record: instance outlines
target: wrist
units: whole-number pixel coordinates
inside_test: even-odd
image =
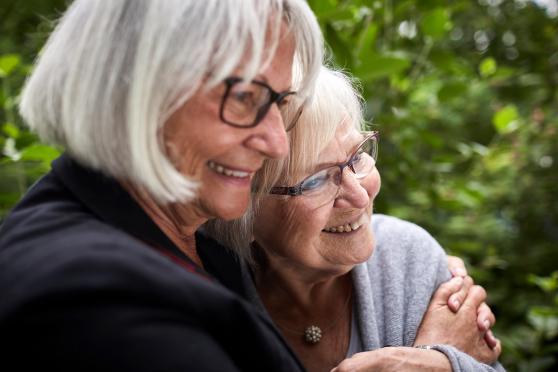
[[[453,371],[452,365],[450,360],[446,354],[441,350],[439,349],[439,345],[418,344],[413,346],[413,348],[423,350],[427,353],[436,361],[435,363],[436,367],[435,371],[449,371],[449,372]]]

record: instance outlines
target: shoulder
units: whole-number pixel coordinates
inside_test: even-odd
[[[376,240],[376,250],[380,252],[387,249],[405,255],[430,254],[441,255],[445,253],[437,241],[423,228],[411,222],[390,216],[378,214],[372,217],[372,228],[374,232]]]
[[[0,332],[3,336],[0,345],[13,360],[21,361],[21,354],[33,354],[34,358],[23,360],[32,365],[51,365],[58,370],[113,370],[120,366],[119,370],[237,370],[247,370],[261,362],[253,359],[251,352],[265,356],[261,370],[299,370],[297,363],[272,326],[254,312],[249,304],[215,281],[187,270],[142,241],[108,223],[77,200],[50,176],[35,186],[5,221],[0,236]],[[242,335],[244,342],[238,342],[238,335]],[[124,218],[133,217],[129,212]]]
[[[390,274],[398,276],[412,278],[419,276],[424,279],[428,277],[437,282],[446,276],[447,266],[445,252],[436,240],[423,228],[415,224],[395,217],[383,215],[373,215],[372,220],[372,226],[376,240],[374,251],[368,262],[369,270],[374,271],[376,275],[386,275]]]
[[[173,297],[172,292],[180,289],[183,284],[191,282],[191,286],[203,285],[206,280],[197,278],[138,239],[106,223],[73,199],[71,195],[48,177],[37,184],[7,218],[1,230],[0,247],[0,290],[6,300],[0,304],[0,316],[19,311],[41,299],[47,298],[59,301],[70,301],[71,295],[79,295],[86,301],[96,301],[110,293],[125,292],[148,298]]]
[[[398,241],[409,240],[415,241],[415,239],[419,239],[434,240],[432,236],[422,227],[414,223],[400,219],[396,217],[380,214],[374,214],[372,218],[372,227],[375,233],[380,239],[385,240],[393,239]]]

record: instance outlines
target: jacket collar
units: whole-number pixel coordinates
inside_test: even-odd
[[[189,270],[206,277],[210,277],[208,273],[197,265],[174,244],[158,227],[138,204],[116,180],[99,172],[85,167],[81,165],[66,154],[53,161],[52,168],[54,173],[63,185],[84,205],[96,216],[108,224],[126,232],[130,235],[158,250]]]

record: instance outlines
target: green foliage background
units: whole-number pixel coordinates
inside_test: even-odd
[[[382,0],[310,0],[331,50],[330,61],[352,73],[360,80],[367,107],[367,119],[382,132],[379,164],[383,185],[376,211],[414,221],[429,230],[449,252],[465,259],[475,279],[489,290],[489,302],[498,317],[495,333],[504,341],[503,363],[511,371],[558,371],[558,92],[558,17],[556,8],[540,6],[529,0]],[[50,162],[60,151],[44,145],[25,129],[16,109],[19,91],[32,62],[51,29],[51,23],[65,8],[65,0],[2,1],[0,9],[0,220],[33,182],[50,167]]]

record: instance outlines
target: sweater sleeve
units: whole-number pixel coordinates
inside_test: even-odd
[[[450,362],[454,372],[505,372],[505,370],[499,362],[489,365],[479,362],[474,358],[450,345],[432,345],[433,349],[437,350],[446,355]]]
[[[446,355],[450,362],[454,372],[471,372],[482,371],[491,372],[496,371],[500,372],[505,370],[501,364],[497,362],[492,365],[488,365],[480,362],[474,358],[467,354],[450,345],[435,345],[432,347]],[[437,283],[437,287],[444,282],[450,279],[451,275],[448,269],[447,257],[445,253],[442,256],[438,255],[437,270],[437,277],[435,281]],[[428,234],[429,239],[424,239],[427,244],[432,246],[431,250],[436,251],[443,250],[436,240]]]
[[[452,277],[448,268],[447,255],[441,246],[427,231],[416,225],[390,216],[376,215],[372,225],[376,235],[377,245],[369,267],[369,272],[378,326],[379,347],[391,345],[411,346],[414,342],[419,327],[433,294],[440,285]],[[435,345],[435,349],[445,354],[450,361],[453,371],[460,372],[489,371],[506,371],[499,363],[490,366],[479,362],[474,358],[450,345]],[[369,318],[364,320],[370,322]]]

